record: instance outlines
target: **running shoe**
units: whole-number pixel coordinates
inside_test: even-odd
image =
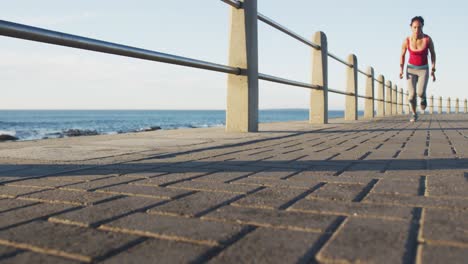
[[[421,99],[421,101],[420,105],[422,110],[424,111],[426,109],[427,103],[426,98],[422,98],[424,99]]]
[[[410,122],[416,122],[418,118],[418,115],[419,114],[415,113],[411,115]]]

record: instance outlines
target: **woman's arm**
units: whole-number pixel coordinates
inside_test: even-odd
[[[406,39],[405,39],[402,45],[401,51],[400,64],[400,79],[404,78],[403,77],[403,74],[405,61],[405,57],[407,49],[407,43]]]
[[[434,45],[432,38],[429,37],[429,48],[431,59],[432,68],[431,73],[432,78],[433,76],[433,81],[437,80],[436,79],[435,77],[436,65],[436,55]]]

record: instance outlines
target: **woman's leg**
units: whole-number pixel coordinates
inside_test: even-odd
[[[417,93],[418,95],[421,99],[421,109],[424,111],[427,105],[426,95],[426,91],[428,83],[429,77],[429,70],[428,68],[426,69],[422,69],[418,70],[418,77],[419,81],[417,84]]]
[[[409,103],[413,114],[417,113],[416,112],[416,89],[418,82],[418,76],[415,69],[407,68],[408,91],[409,95],[408,96]]]

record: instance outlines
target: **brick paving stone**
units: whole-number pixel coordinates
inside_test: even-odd
[[[353,177],[383,177],[382,173],[380,172],[382,171],[386,168],[387,164],[384,162],[380,163],[354,163],[342,173],[341,172],[340,176]]]
[[[225,204],[234,199],[241,197],[239,194],[222,193],[208,192],[199,192],[183,197],[158,206],[148,210],[148,213],[170,214],[188,216],[194,216],[205,212],[217,207]]]
[[[250,165],[241,164],[233,163],[232,161],[228,163],[219,163],[212,165],[210,165],[203,167],[205,169],[218,172],[220,171],[233,172],[239,172],[252,173],[260,171],[265,169],[262,167],[257,167]]]
[[[6,211],[0,214],[0,229],[6,228],[6,227],[26,222],[31,221],[35,219],[42,218],[46,217],[50,215],[66,211],[74,208],[73,206],[60,204],[50,204],[39,203],[29,206],[25,207],[21,207],[14,210]]]
[[[455,247],[440,245],[424,245],[422,249],[421,263],[428,264],[450,263],[451,264],[466,264],[467,260],[467,254],[468,248],[464,247]]]
[[[194,181],[200,181],[217,182],[221,183],[231,181],[240,178],[245,177],[250,174],[252,173],[250,172],[239,172],[224,171],[220,172],[217,172],[203,176],[199,178],[194,179]]]
[[[168,186],[168,188],[172,188],[189,190],[200,191],[223,192],[227,193],[244,194],[251,192],[261,187],[253,186],[237,184],[220,183],[212,182],[183,181],[179,183],[173,184]]]
[[[451,196],[464,197],[468,198],[468,182],[467,178],[462,175],[445,176],[439,175],[432,175],[427,178],[427,191],[429,196]]]
[[[22,195],[20,198],[22,199],[36,201],[54,203],[60,203],[78,205],[88,205],[92,204],[117,197],[118,196],[104,193],[100,193],[81,191],[64,190],[56,189],[46,190],[44,191],[26,195]]]
[[[9,198],[14,198],[18,196],[21,196],[33,193],[41,192],[49,189],[51,188],[41,187],[28,187],[12,186],[0,185],[0,197]]]
[[[18,247],[25,249],[32,248],[58,256],[62,256],[76,260],[89,262],[94,259],[102,257],[110,252],[121,249],[134,242],[139,238],[133,235],[127,234],[111,233],[103,231],[98,231],[93,229],[53,223],[42,221],[37,221],[0,231],[0,244]],[[86,243],[81,242],[86,241]]]
[[[10,199],[4,198],[6,199],[0,199],[0,213],[16,209],[17,208],[21,208],[37,204],[37,202],[27,201],[22,200]]]
[[[352,184],[361,184],[366,185],[372,180],[383,176],[381,174],[365,176],[357,176],[359,177],[347,175],[333,176],[312,176],[308,173],[299,173],[287,179],[287,181],[292,182],[294,181],[307,183],[308,182],[315,184],[316,182],[331,183],[341,184],[340,183],[347,184],[345,183]]]
[[[313,177],[334,176],[342,170],[345,169],[348,164],[347,165],[339,163],[335,166],[330,165],[328,166],[314,166],[310,168],[292,176],[291,179],[308,179]]]
[[[55,180],[51,180],[46,178],[38,178],[34,179],[30,179],[17,181],[10,183],[5,184],[8,186],[28,187],[51,188],[55,188],[65,186],[75,183],[71,182],[64,182]]]
[[[421,187],[421,182],[416,178],[408,180],[400,181],[402,180],[397,180],[389,179],[385,178],[378,181],[372,190],[372,192],[379,193],[389,193],[398,195],[398,194],[418,196],[419,195],[424,195],[424,191]]]
[[[39,264],[58,263],[69,264],[73,264],[84,263],[77,260],[68,259],[64,257],[60,257],[56,256],[37,253],[30,251],[18,251],[18,253],[14,255],[8,256],[7,258],[3,258],[0,254],[0,260],[2,264],[28,264],[32,263]]]
[[[262,178],[269,179],[274,180],[272,179],[279,180],[289,176],[292,174],[297,173],[297,171],[289,170],[267,169],[269,170],[267,170],[261,171],[256,173],[249,176],[251,178]]]
[[[295,263],[311,259],[311,251],[319,238],[320,234],[302,232],[287,230],[275,230],[263,228],[258,228],[241,239],[223,251],[208,263]],[[262,245],[260,248],[258,245]]]
[[[353,263],[411,263],[411,257],[406,253],[405,244],[408,236],[409,224],[401,221],[391,221],[379,219],[361,219],[351,218],[346,220],[343,224],[321,250],[317,256],[317,259],[322,262]]]
[[[95,205],[91,205],[78,210],[63,213],[49,218],[49,221],[54,222],[68,224],[72,224],[86,227],[91,226],[95,226],[105,221],[108,221],[114,218],[140,210],[152,206],[156,205],[162,201],[158,199],[156,199],[137,197],[123,197],[121,198],[105,202]]]
[[[306,232],[324,232],[337,218],[338,216],[314,214],[299,212],[253,208],[233,206],[225,206],[202,216],[202,219],[225,222],[272,228],[298,230]]]
[[[368,203],[385,204],[412,207],[440,208],[444,208],[464,210],[468,210],[468,199],[464,198],[450,197],[441,197],[419,196],[410,196],[393,194],[383,193],[369,193],[363,201],[363,202]]]
[[[43,178],[43,179],[47,179],[53,181],[66,182],[77,183],[86,181],[90,181],[103,179],[115,176],[117,175],[85,175],[87,174],[81,175],[77,174],[75,175],[70,175],[48,176]]]
[[[142,180],[136,182],[131,184],[142,185],[155,186],[159,186],[176,182],[181,181],[188,180],[204,175],[204,173],[193,173],[187,172],[189,173],[172,173],[165,175],[155,177],[150,179]]]
[[[305,181],[293,180],[282,180],[262,178],[249,177],[245,178],[231,182],[231,184],[242,184],[247,185],[264,186],[278,188],[283,188],[304,189],[310,189],[322,181],[316,180]]]
[[[361,193],[362,193],[366,185],[358,184],[346,183],[328,183],[313,192],[306,197],[308,199],[313,199],[317,198],[320,199],[324,199],[344,201],[351,201],[357,197]]]
[[[22,252],[22,251],[18,249],[13,247],[9,247],[1,245],[0,246],[0,259],[2,262],[2,264],[5,259],[13,256]]]
[[[435,241],[440,241],[457,244],[462,244],[468,249],[468,211],[439,210],[435,209],[424,209],[423,233],[422,236],[424,240]]]
[[[144,179],[151,178],[163,175],[163,174],[167,174],[167,172],[149,172],[146,171],[142,172],[137,172],[122,174],[118,176],[122,177],[135,178],[140,179]]]
[[[75,190],[79,191],[94,190],[111,186],[114,186],[119,184],[123,184],[134,183],[140,180],[138,179],[133,179],[124,177],[120,177],[116,176],[118,177],[111,177],[97,180],[84,182],[82,183],[71,184],[61,188],[61,189],[68,190]]]
[[[130,264],[153,263],[190,263],[196,261],[198,257],[210,249],[209,246],[186,243],[176,241],[157,239],[148,239],[148,240],[132,247],[123,252],[101,262],[99,263],[108,264],[117,264],[126,263]]]
[[[277,209],[286,204],[293,201],[297,197],[306,192],[307,191],[303,189],[283,188],[276,188],[268,187],[252,194],[250,194],[232,203],[237,206],[254,207],[260,208]]]
[[[396,180],[400,180],[404,181],[406,180],[415,181],[419,180],[421,176],[427,176],[430,172],[426,170],[407,170],[401,169],[399,170],[387,170],[384,174],[384,178],[386,178]]]
[[[329,200],[307,199],[302,199],[292,205],[288,210],[289,211],[308,212],[318,214],[325,214],[340,215],[356,217],[371,217],[395,219],[408,219],[412,217],[412,208],[408,207],[398,207],[389,205],[352,202],[341,202]]]
[[[166,187],[150,186],[144,185],[124,184],[120,184],[114,186],[102,188],[94,191],[100,193],[105,193],[119,195],[135,196],[153,198],[168,199],[172,199],[177,197],[183,195],[190,193],[190,191],[184,190],[175,189],[171,189]]]
[[[240,232],[242,227],[240,225],[205,221],[195,218],[189,218],[174,216],[149,214],[143,213],[135,213],[108,223],[101,226],[100,229],[132,233],[144,236],[168,239],[178,241],[182,241],[208,245],[214,246],[221,244],[235,235]]]

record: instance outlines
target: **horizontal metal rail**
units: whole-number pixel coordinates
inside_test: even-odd
[[[328,91],[334,93],[345,95],[353,95],[350,93],[348,93],[341,91],[329,88],[328,87]]]
[[[258,13],[258,19],[263,22],[273,27],[303,43],[309,46],[318,50],[322,49],[321,48],[320,45],[318,45],[308,40],[297,34],[285,27],[281,25],[269,18],[265,16],[260,13]]]
[[[351,68],[353,68],[353,65],[341,59],[335,55],[329,52],[328,55],[330,57],[347,66]]]
[[[367,96],[357,95],[358,98],[370,99],[374,99],[371,97]]]
[[[322,86],[308,84],[306,83],[299,82],[273,76],[260,73],[258,74],[258,78],[262,80],[274,82],[284,84],[300,87],[301,87],[318,90],[323,90]]]
[[[381,84],[383,84],[385,83],[375,78],[373,78],[373,80]]]
[[[238,9],[241,8],[242,8],[242,3],[240,1],[232,0],[221,0],[221,1]]]
[[[373,76],[369,74],[359,69],[358,68],[358,72],[368,77],[372,77]]]
[[[242,74],[242,70],[239,68],[183,57],[158,52],[99,40],[63,33],[16,23],[0,20],[0,35],[52,44],[105,53],[141,59],[173,64],[184,66],[197,68],[239,75]]]

